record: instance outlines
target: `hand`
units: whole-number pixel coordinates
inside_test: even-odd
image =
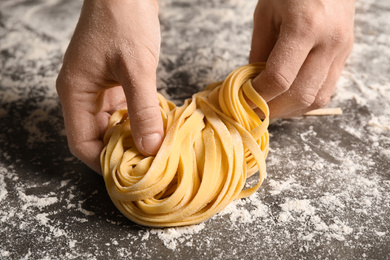
[[[63,65],[57,79],[57,90],[62,105],[69,147],[72,153],[96,172],[101,172],[99,158],[103,147],[102,138],[108,123],[109,116],[116,110],[127,105],[133,137],[140,152],[146,155],[152,155],[157,152],[161,144],[163,136],[163,125],[156,90],[156,71],[159,57],[160,37],[157,2],[153,0],[85,0],[77,27],[64,57]]]
[[[319,108],[328,104],[333,93],[338,79],[353,46],[354,0],[275,0],[271,1],[259,0],[254,16],[254,26],[249,63],[267,61],[266,69],[253,80],[253,86],[268,103],[271,113],[271,117],[288,117],[301,115],[311,110]]]

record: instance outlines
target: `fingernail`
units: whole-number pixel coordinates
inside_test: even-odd
[[[155,155],[159,149],[161,144],[162,138],[162,136],[161,135],[157,133],[153,133],[146,136],[142,137],[141,142],[144,152],[145,152],[150,155]]]

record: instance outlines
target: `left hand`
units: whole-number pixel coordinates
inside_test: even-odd
[[[353,46],[353,30],[355,9],[353,0],[259,0],[254,16],[254,26],[251,49],[249,60],[250,63],[267,61],[266,69],[252,81],[254,87],[268,103],[271,117],[283,118],[301,115],[309,111],[327,105],[335,89],[337,81]]]

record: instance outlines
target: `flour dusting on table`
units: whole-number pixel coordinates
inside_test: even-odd
[[[343,115],[279,120],[270,126],[270,150],[267,162],[268,177],[258,191],[248,198],[235,201],[208,221],[194,226],[163,229],[153,229],[137,226],[122,216],[109,200],[103,180],[71,155],[67,148],[61,110],[55,90],[55,81],[63,55],[78,17],[81,1],[4,0],[0,4],[0,227],[3,235],[0,239],[0,259],[54,258],[69,259],[131,258],[136,259],[233,259],[237,258],[294,259],[386,259],[390,253],[390,78],[390,23],[388,18],[389,2],[385,0],[357,1],[355,39],[354,48],[341,77],[330,107],[342,107]],[[169,0],[160,2],[160,16],[163,42],[158,73],[158,88],[161,93],[178,104],[211,82],[222,79],[235,68],[246,63],[249,52],[253,10],[257,1],[222,0],[206,1]]]

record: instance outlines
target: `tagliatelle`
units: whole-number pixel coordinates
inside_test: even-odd
[[[182,226],[199,223],[211,217],[223,209],[235,199],[249,196],[259,188],[266,175],[265,161],[268,151],[269,138],[268,134],[269,112],[267,104],[252,87],[251,80],[265,68],[264,63],[243,66],[234,71],[222,82],[214,83],[184,102],[179,108],[159,94],[159,99],[165,132],[165,137],[160,149],[155,157],[145,157],[136,149],[132,136],[126,109],[116,111],[111,117],[104,139],[105,147],[101,155],[101,165],[104,178],[109,195],[116,206],[127,218],[139,224],[154,227]],[[258,171],[260,176],[254,186],[244,189],[246,179]],[[265,114],[262,121],[246,102],[245,96],[255,104]]]

